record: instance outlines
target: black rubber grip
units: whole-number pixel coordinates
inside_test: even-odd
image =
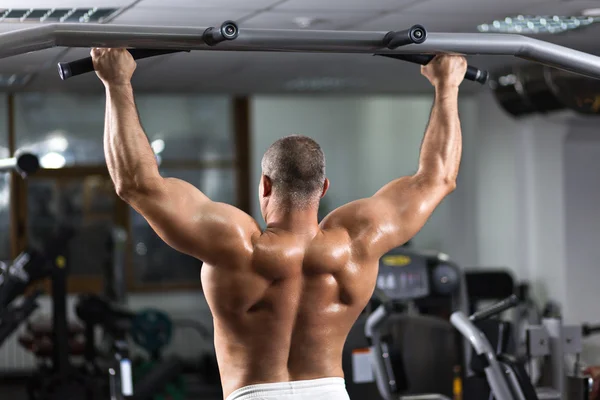
[[[514,307],[520,303],[520,298],[514,294],[509,297],[491,306],[476,312],[470,316],[470,321],[475,322],[480,321],[491,317],[499,314],[509,309]]]
[[[416,54],[376,54],[378,55],[414,63],[422,65],[426,65],[435,57],[434,55]],[[487,83],[489,76],[488,71],[482,70],[476,67],[468,65],[465,75],[465,79],[483,84]]]
[[[411,44],[421,44],[426,40],[427,36],[427,31],[423,26],[419,25],[415,25],[410,28],[406,30],[400,31],[391,31],[387,33],[384,37],[384,46],[390,49],[395,49],[399,47]]]
[[[29,175],[34,173],[39,170],[40,166],[38,157],[36,155],[28,153],[23,153],[17,156],[16,163],[18,172],[22,175]]]
[[[583,324],[582,327],[582,334],[585,338],[586,337],[591,335],[600,333],[600,325],[593,325]]]
[[[75,61],[58,63],[58,69],[59,75],[62,80],[94,71],[93,61],[91,57],[87,57]],[[128,51],[131,53],[134,59],[140,59],[185,51],[189,53],[189,50],[172,50],[150,49],[129,49]]]

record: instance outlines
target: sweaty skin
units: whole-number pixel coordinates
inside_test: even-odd
[[[290,210],[277,200],[267,177],[262,176],[259,191],[261,207],[267,226],[264,232],[253,218],[233,206],[212,201],[192,185],[177,179],[161,177],[153,152],[140,124],[130,80],[137,64],[123,49],[92,49],[92,55],[97,74],[104,84],[106,93],[106,111],[104,145],[107,164],[118,195],[142,215],[165,242],[177,250],[204,261],[201,273],[202,286],[214,318],[215,347],[225,396],[246,385],[344,376],[341,364],[343,346],[350,329],[369,300],[376,284],[379,258],[388,251],[405,243],[420,230],[441,200],[454,190],[461,157],[461,132],[458,114],[458,89],[467,68],[464,58],[456,56],[438,56],[421,71],[435,87],[435,98],[430,120],[422,145],[418,171],[413,175],[393,180],[371,197],[355,201],[336,209],[319,224],[317,214],[318,204],[303,210]],[[323,190],[324,195],[330,182],[326,181]]]

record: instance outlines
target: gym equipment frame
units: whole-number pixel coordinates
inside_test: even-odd
[[[53,24],[8,32],[0,34],[0,58],[7,57],[57,46],[72,47],[122,47],[136,49],[162,50],[168,52],[198,50],[293,52],[366,53],[381,55],[415,55],[446,53],[469,55],[477,54],[490,55],[510,55],[590,77],[600,79],[600,57],[525,36],[510,34],[464,33],[428,33],[424,27],[417,25],[403,31],[393,32],[288,30],[240,29],[234,22],[226,21],[220,28],[166,27],[89,24]],[[473,76],[472,80],[484,81],[483,76]]]

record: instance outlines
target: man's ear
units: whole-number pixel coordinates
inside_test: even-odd
[[[265,197],[269,197],[272,193],[272,183],[271,179],[268,176],[264,175],[262,177],[263,191],[262,196]]]
[[[329,188],[330,184],[329,180],[326,177],[324,184],[322,194],[321,193],[321,198],[324,197],[327,192]]]

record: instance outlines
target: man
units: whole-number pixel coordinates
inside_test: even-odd
[[[454,189],[461,157],[461,132],[457,106],[458,91],[466,70],[464,57],[440,55],[421,71],[435,87],[435,99],[428,128],[423,141],[418,171],[413,176],[403,177],[389,183],[373,196],[350,203],[334,211],[319,224],[317,216],[319,201],[330,185],[325,175],[325,157],[316,141],[302,136],[292,136],[277,140],[263,156],[259,194],[261,210],[267,226],[264,232],[249,215],[230,205],[213,202],[193,186],[181,180],[161,177],[153,153],[139,121],[130,80],[137,64],[123,49],[92,49],[95,70],[106,88],[106,123],[104,144],[107,163],[118,194],[144,217],[165,242],[177,250],[205,261],[200,275],[203,289],[214,318],[215,344],[224,394],[228,400],[259,399],[348,399],[342,372],[342,351],[347,334],[372,295],[376,282],[379,258],[388,251],[405,243],[420,230],[440,201]]]

